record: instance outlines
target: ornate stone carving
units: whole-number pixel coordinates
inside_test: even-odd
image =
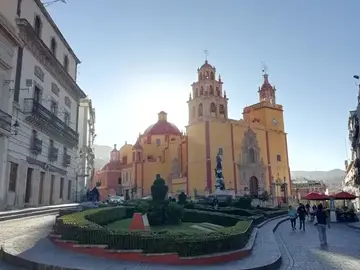
[[[240,193],[244,192],[244,190],[249,190],[249,187],[255,185],[250,182],[252,178],[256,177],[258,184],[255,186],[258,186],[258,190],[260,191],[264,190],[265,186],[266,172],[267,167],[264,163],[260,155],[261,152],[256,135],[257,134],[250,129],[244,133],[244,137],[242,143],[241,151],[238,165],[239,175],[240,176],[238,188]]]
[[[177,158],[174,158],[172,162],[171,176],[172,178],[176,178],[180,177],[180,167],[179,162]]]
[[[43,71],[40,67],[36,65],[34,68],[34,75],[38,78],[43,82],[44,82],[44,75],[45,75]]]
[[[55,83],[52,83],[51,87],[51,91],[57,96],[59,96],[60,89],[59,88]]]
[[[65,105],[69,108],[71,108],[71,102],[70,98],[66,96],[64,99],[64,101]]]

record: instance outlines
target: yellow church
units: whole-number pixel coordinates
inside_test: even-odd
[[[267,72],[263,74],[264,80],[258,91],[259,95],[259,100],[256,104],[243,108],[243,119],[228,119],[228,99],[220,75],[216,77],[216,68],[206,61],[197,71],[197,81],[192,84],[192,90],[187,101],[188,105],[189,118],[185,133],[181,132],[176,126],[168,121],[166,112],[159,112],[157,122],[149,126],[137,139],[134,145],[125,143],[118,151],[115,146],[111,154],[110,162],[95,175],[94,181],[101,183],[100,190],[103,197],[106,193],[114,192],[123,194],[127,193],[134,197],[143,197],[151,194],[151,186],[157,173],[164,178],[169,188],[169,193],[174,196],[183,191],[189,196],[205,195],[214,192],[216,178],[214,170],[216,166],[216,157],[218,153],[222,153],[222,164],[226,190],[235,195],[257,195],[266,190],[275,198],[283,198],[290,194],[291,186],[287,142],[287,135],[284,129],[283,106],[276,103],[276,88],[270,84]]]

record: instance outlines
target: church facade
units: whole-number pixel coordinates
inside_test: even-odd
[[[259,102],[243,109],[243,119],[228,119],[228,98],[223,88],[223,83],[220,76],[216,76],[216,69],[206,61],[198,70],[197,81],[192,84],[192,90],[188,98],[189,121],[184,134],[178,128],[167,120],[167,113],[162,111],[158,115],[158,121],[149,127],[139,135],[134,145],[125,143],[118,151],[115,146],[111,154],[110,162],[96,174],[93,181],[99,185],[102,197],[108,194],[127,194],[131,197],[143,197],[151,194],[150,190],[156,174],[160,174],[167,182],[170,194],[175,195],[183,191],[191,197],[213,193],[216,179],[214,171],[216,164],[216,155],[222,152],[223,170],[226,189],[238,195],[248,194],[254,196],[260,194],[265,190],[275,198],[286,198],[291,189],[291,182],[287,144],[287,135],[284,128],[283,107],[276,103],[276,88],[270,84],[267,72],[263,74],[264,81],[258,91],[259,95]]]

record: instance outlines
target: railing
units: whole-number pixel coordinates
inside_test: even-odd
[[[71,156],[67,154],[64,154],[63,159],[63,165],[65,166],[69,166],[71,162]]]
[[[54,147],[50,147],[49,150],[49,160],[52,161],[57,161],[58,159],[58,149]]]
[[[34,99],[24,99],[24,113],[31,115],[25,119],[28,121],[36,121],[39,126],[49,133],[54,137],[68,145],[72,147],[77,146],[78,142],[78,137],[79,137],[78,133],[68,126],[65,122],[60,119],[44,106]]]
[[[30,147],[30,151],[35,154],[37,154],[37,155],[42,153],[42,140],[39,139],[35,137],[33,138],[32,138]]]
[[[0,111],[0,129],[2,129],[8,132],[11,132],[12,118],[12,116],[8,114],[1,110]]]

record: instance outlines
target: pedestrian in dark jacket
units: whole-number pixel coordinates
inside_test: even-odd
[[[316,216],[315,224],[317,227],[321,247],[327,247],[328,243],[327,242],[327,235],[326,231],[327,225],[327,215],[323,209],[323,205],[321,204],[319,204],[317,208],[317,213],[316,211],[315,218]]]
[[[299,218],[300,228],[299,226],[300,231],[302,228],[304,232],[305,230],[305,219],[307,211],[306,212],[305,206],[301,203],[300,202],[298,209],[297,208],[297,213]]]

